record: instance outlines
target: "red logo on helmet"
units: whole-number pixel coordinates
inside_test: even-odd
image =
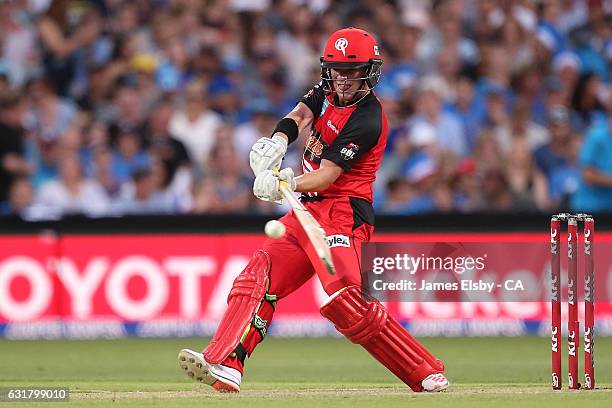
[[[322,60],[328,62],[347,62],[364,63],[368,62],[372,59],[380,59],[380,55],[378,51],[378,47],[376,41],[372,35],[366,31],[352,27],[339,30],[333,33],[329,38],[326,43]]]

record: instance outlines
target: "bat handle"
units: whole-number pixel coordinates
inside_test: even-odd
[[[290,190],[291,190],[288,182],[284,180],[280,180],[279,178],[279,191],[280,189],[282,192],[282,188],[283,186]],[[280,176],[280,170],[276,167],[275,166],[272,170],[276,176]]]

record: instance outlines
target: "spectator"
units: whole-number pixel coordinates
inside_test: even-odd
[[[83,162],[86,176],[91,176],[93,172],[93,157],[96,150],[103,147],[107,150],[110,145],[110,137],[107,125],[105,123],[97,121],[89,121],[82,131],[83,135],[83,139],[82,143],[86,153],[80,156]]]
[[[416,157],[425,156],[435,158],[439,151],[444,150],[439,146],[436,128],[425,122],[417,122],[411,127],[409,135],[409,141],[411,150],[412,150],[408,159],[409,160]]]
[[[538,72],[537,67],[531,66],[525,66],[513,73],[511,79],[511,83],[513,94],[512,103],[514,110],[519,101],[525,104],[529,112],[530,119],[544,116],[546,108],[544,96],[544,87],[542,83],[542,75]]]
[[[424,61],[426,67],[429,68],[434,64],[435,59],[445,46],[456,51],[462,63],[469,64],[475,64],[479,58],[478,49],[472,40],[462,35],[460,17],[451,10],[452,2],[437,2],[433,8],[433,12],[435,24],[431,26],[426,35],[420,52],[420,56]]]
[[[249,107],[251,112],[251,116],[250,120],[236,128],[234,138],[236,151],[239,157],[247,157],[252,145],[260,138],[266,136],[270,136],[276,124],[277,120],[276,114],[273,106],[265,99],[261,98],[254,101]]]
[[[555,31],[550,24],[540,23],[535,31],[531,41],[534,55],[534,65],[541,68],[547,67],[549,63],[555,54],[562,49],[562,48],[558,41],[559,39]]]
[[[477,171],[476,164],[473,159],[465,159],[456,167],[454,176],[451,184],[454,194],[453,198],[455,209],[461,212],[472,212],[483,206],[483,198],[481,186],[482,182],[482,174]]]
[[[156,72],[156,81],[161,90],[166,91],[175,91],[181,88],[192,79],[193,74],[188,65],[188,59],[186,47],[179,38],[173,38],[168,40],[162,51],[163,58]]]
[[[80,55],[77,53],[80,49],[94,42],[101,32],[102,24],[99,12],[92,3],[88,3],[85,12],[78,12],[78,7],[82,7],[81,2],[71,0],[56,0],[51,2],[48,10],[37,22],[38,31],[43,49],[43,60],[46,76],[55,85],[60,96],[69,96],[70,88],[77,74]],[[74,16],[79,16],[79,21],[73,21]]]
[[[6,77],[0,81],[6,81],[7,85],[6,89],[0,88],[1,94],[8,90],[8,84],[13,88],[20,88],[25,82],[29,76],[33,75],[36,71],[36,64],[32,64],[36,55],[36,30],[29,18],[23,18],[25,13],[15,1],[1,1],[0,7],[0,74]]]
[[[115,215],[144,214],[166,214],[172,212],[172,204],[167,195],[156,189],[155,181],[153,173],[150,170],[142,168],[135,171],[132,175],[132,182],[126,185],[119,197],[112,204],[112,208],[111,212]]]
[[[543,109],[535,113],[533,116],[533,121],[542,126],[546,126],[548,122],[551,107],[560,106],[568,107],[570,99],[568,88],[566,86],[559,78],[553,75],[544,79],[542,84],[544,93],[543,98]]]
[[[191,161],[187,150],[184,144],[172,136],[169,132],[169,125],[173,111],[172,105],[166,101],[162,101],[155,106],[151,112],[147,125],[146,132],[150,145],[151,151],[161,159],[164,169],[163,185],[167,186],[172,183],[179,169],[186,168],[191,172]]]
[[[533,209],[533,204],[528,197],[517,194],[512,191],[505,173],[502,168],[490,168],[483,175],[482,184],[483,200],[478,208],[474,208],[478,211],[487,212],[524,212]]]
[[[599,26],[604,27],[610,23],[603,20],[603,13],[597,15],[593,15],[593,20],[588,23],[589,27],[585,27],[574,32],[574,39],[575,51],[579,59],[584,72],[592,72],[606,82],[610,80],[610,70],[606,60],[599,49],[602,45],[609,37],[609,33],[606,33],[606,29],[600,30]],[[600,37],[598,31],[604,35]]]
[[[230,63],[224,65],[219,54],[218,50],[213,47],[204,47],[194,59],[194,75],[202,77],[209,78],[207,90],[209,97],[209,107],[216,112],[221,114],[224,121],[229,121],[233,122],[241,120],[240,113],[241,107],[241,84],[243,80],[240,63]]]
[[[199,166],[207,161],[211,151],[216,142],[215,137],[222,124],[220,117],[218,114],[208,109],[206,103],[206,94],[203,82],[195,80],[189,83],[185,89],[183,107],[175,112],[169,122],[169,131],[171,135],[184,144],[187,149],[190,158]]]
[[[145,121],[145,113],[142,101],[136,87],[130,84],[121,84],[116,90],[113,96],[113,101],[107,114],[110,117],[98,118],[110,123],[110,127],[111,137],[115,137],[121,129],[132,129],[140,135]]]
[[[485,96],[486,116],[484,121],[484,125],[494,136],[503,153],[507,153],[510,147],[511,129],[511,116],[509,115],[508,106],[506,99],[505,89],[498,85],[491,83],[485,86],[484,94]]]
[[[144,168],[150,165],[150,154],[142,148],[141,138],[132,127],[119,129],[115,147],[112,154],[112,163],[113,179],[121,184],[130,180],[134,172],[138,169]]]
[[[456,97],[454,85],[460,72],[462,65],[457,50],[451,47],[447,48],[443,48],[436,58],[436,65],[438,74],[442,80],[446,90],[445,95],[446,100],[444,102],[448,103],[457,99]]]
[[[593,73],[586,73],[581,76],[578,81],[574,90],[571,100],[571,106],[572,110],[571,123],[573,128],[578,131],[583,132],[593,124],[595,120],[603,116],[605,108],[599,98],[599,93],[602,85],[598,76]]]
[[[387,194],[375,201],[375,207],[377,212],[383,214],[398,214],[406,212],[406,208],[410,202],[413,196],[413,190],[411,187],[409,182],[403,178],[392,178],[387,184],[386,188]]]
[[[504,154],[509,154],[513,149],[520,148],[531,150],[536,148],[548,141],[548,133],[546,129],[533,121],[532,117],[527,101],[520,99],[516,104],[511,116],[507,116],[501,104],[496,104],[495,109],[501,110],[498,114],[500,118],[497,122],[498,125],[494,128],[496,138]],[[495,100],[500,103],[500,98]],[[491,117],[496,118],[496,113]]]
[[[34,190],[31,183],[27,177],[17,177],[11,185],[8,195],[8,201],[0,206],[0,215],[16,215],[26,219],[32,218],[33,212],[33,207]]]
[[[210,176],[201,183],[198,189],[198,193],[195,199],[195,206],[194,211],[197,213],[209,212],[214,213],[230,213],[243,212],[247,210],[252,199],[252,184],[250,179],[243,174],[243,168],[237,164],[237,160],[236,153],[230,140],[223,141],[222,139],[212,150],[208,166]]]
[[[193,206],[191,212],[194,214],[214,214],[223,213],[223,202],[220,196],[217,194],[213,178],[211,177],[206,177],[198,182],[195,188]]]
[[[423,129],[411,134],[412,143],[422,143],[403,165],[402,173],[406,179],[410,184],[411,191],[410,198],[405,204],[401,210],[403,214],[413,214],[430,213],[436,211],[435,191],[437,185],[439,170],[437,160],[432,154],[432,150],[436,149],[435,136],[432,129],[428,132]]]
[[[419,15],[419,12],[408,12],[403,20],[403,26],[393,25],[385,28],[384,33],[383,42],[386,53],[385,65],[387,66],[385,73],[382,77],[377,89],[377,94],[387,95],[394,99],[400,99],[402,90],[415,84],[418,74],[417,51],[420,39],[427,23],[426,16]]]
[[[510,64],[510,71],[515,72],[526,66],[532,65],[534,57],[532,49],[529,46],[529,33],[515,16],[508,16],[503,24],[501,28],[501,41],[508,55]]]
[[[317,51],[310,46],[310,39],[312,27],[315,22],[315,17],[306,4],[296,8],[288,16],[288,30],[284,30],[279,33],[278,42],[280,52],[280,56],[288,70],[292,75],[293,80],[290,86],[295,86],[294,91],[300,92],[306,87],[311,85],[308,82],[308,74],[313,61],[317,61],[319,56]]]
[[[23,110],[23,105],[21,99],[17,94],[11,93],[0,95],[0,203],[4,203],[8,198],[8,193],[13,182],[19,177],[29,175],[32,171],[32,167],[26,160],[24,156],[24,147],[23,132],[21,126],[21,122]]]
[[[110,203],[109,199],[102,186],[94,180],[82,177],[81,164],[77,155],[71,155],[62,158],[59,165],[59,179],[46,182],[40,189],[37,194],[35,200],[35,204],[45,207],[45,216],[52,218],[57,215],[72,214],[84,214],[90,216],[102,216],[108,213]]]
[[[605,146],[601,122],[611,107],[609,83],[612,49],[610,16],[602,1],[463,1],[329,2],[274,2],[180,1],[142,2],[86,0],[0,1],[0,101],[8,94],[22,95],[23,116],[2,109],[0,116],[22,116],[9,127],[20,134],[19,160],[6,159],[21,169],[8,178],[20,180],[17,191],[25,194],[27,187],[20,179],[29,176],[37,200],[44,184],[65,184],[57,174],[63,158],[78,156],[84,168],[81,182],[95,181],[113,201],[133,183],[133,172],[150,171],[155,193],[168,198],[172,212],[221,213],[235,211],[276,215],[283,207],[252,200],[248,153],[253,140],[270,134],[275,122],[304,94],[303,84],[319,81],[320,68],[311,57],[320,54],[323,39],[340,26],[360,25],[378,37],[384,72],[375,92],[386,110],[390,134],[376,187],[376,204],[383,212],[415,213],[455,210],[465,212],[481,210],[516,211],[515,204],[534,203],[541,212],[565,207],[579,177],[581,183],[570,202],[603,203],[607,170],[598,145]],[[291,145],[283,163],[299,171],[304,136]],[[60,205],[55,212],[37,203],[24,211],[34,218],[62,214]],[[3,150],[16,137],[0,139],[0,156],[6,155]],[[6,163],[0,159],[0,182],[6,183]],[[569,115],[569,130],[564,120],[563,108]],[[4,201],[12,189],[4,186]]]
[[[458,118],[452,113],[442,110],[442,104],[446,89],[441,78],[437,76],[429,76],[422,79],[419,88],[416,105],[417,107],[417,113],[411,121],[413,123],[423,122],[427,123],[435,128],[438,147],[442,150],[450,152],[458,156],[463,156],[468,154],[468,146],[463,128]]]
[[[549,117],[550,142],[536,149],[533,153],[535,166],[534,185],[534,198],[539,209],[549,212],[558,209],[569,209],[569,199],[577,189],[579,176],[575,163],[577,138],[573,137],[569,122],[569,111],[561,105],[552,107]]]
[[[5,63],[0,59],[0,94],[5,94],[9,92],[10,90],[10,85],[8,75],[8,68],[7,68]]]
[[[59,97],[53,83],[48,78],[37,78],[29,82],[26,86],[26,90],[28,109],[25,120],[25,125],[27,129],[34,133],[34,137],[39,141],[49,141],[54,140],[64,133],[77,117],[78,112],[75,105],[69,99]]]
[[[476,139],[485,121],[485,104],[483,98],[475,92],[474,81],[466,74],[461,74],[457,79],[454,85],[455,89],[455,99],[453,103],[448,105],[446,109],[454,113],[462,122],[465,133],[469,151],[473,151],[476,143]]]
[[[490,41],[481,44],[481,56],[480,63],[478,68],[479,72],[479,79],[477,83],[477,88],[480,94],[485,95],[490,89],[494,89],[503,95],[506,100],[509,96],[508,89],[510,85],[510,70],[509,57],[505,48],[496,42]]]
[[[485,129],[479,134],[473,157],[477,166],[477,170],[486,171],[489,169],[497,167],[504,162],[504,155],[494,134],[491,129]]]
[[[580,61],[576,54],[570,51],[564,51],[555,56],[552,62],[553,71],[555,76],[552,78],[557,78],[563,83],[562,87],[565,91],[566,94],[564,103],[569,104],[572,96],[568,93],[575,88],[580,76],[581,69],[582,69]]]
[[[113,164],[113,156],[109,147],[104,144],[99,144],[94,147],[92,153],[92,158],[90,166],[90,171],[85,173],[102,186],[108,196],[113,197],[118,193],[121,186],[120,182],[116,179]]]
[[[583,145],[580,151],[578,163],[581,176],[578,188],[572,199],[572,209],[581,212],[603,212],[612,210],[612,133],[609,120],[598,120],[587,132]]]
[[[532,149],[530,145],[527,136],[519,133],[515,133],[512,140],[511,147],[505,158],[505,174],[507,178],[509,188],[513,194],[528,198],[531,196],[531,189],[533,184],[534,168],[532,157]]]

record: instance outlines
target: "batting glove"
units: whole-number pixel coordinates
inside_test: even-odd
[[[256,197],[264,201],[279,203],[282,203],[283,196],[280,190],[280,181],[286,181],[291,190],[295,190],[296,186],[293,170],[290,168],[286,168],[277,172],[270,170],[263,170],[255,179],[253,187],[253,192]]]
[[[276,135],[271,138],[267,137],[260,138],[252,147],[249,155],[250,165],[256,177],[265,170],[271,170],[274,168],[280,168],[281,162],[287,151],[287,141],[284,137]]]

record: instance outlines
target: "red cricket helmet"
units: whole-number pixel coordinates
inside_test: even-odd
[[[373,36],[365,30],[349,27],[337,31],[330,35],[326,43],[323,54],[320,59],[321,63],[321,77],[323,81],[324,89],[328,92],[333,92],[331,69],[354,69],[365,68],[365,74],[363,78],[358,78],[364,81],[369,86],[363,92],[371,91],[376,85],[380,78],[382,61],[377,43]]]

